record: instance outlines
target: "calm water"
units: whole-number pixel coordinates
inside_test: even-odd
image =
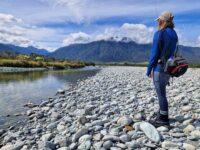
[[[78,70],[74,70],[56,71],[34,72],[12,73],[0,73],[0,125],[3,124],[12,118],[13,114],[24,111],[23,104],[25,104],[29,102],[32,102],[38,104],[43,100],[47,100],[50,97],[54,97],[58,89],[66,88],[68,86],[72,84],[77,84],[75,83],[79,80],[83,80],[87,78],[95,75],[98,71],[98,69],[82,69]],[[11,117],[4,117],[8,115],[11,115]]]

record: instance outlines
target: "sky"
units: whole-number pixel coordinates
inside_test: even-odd
[[[157,24],[154,20],[160,15],[160,13],[167,10],[172,12],[174,15],[175,30],[177,31],[179,38],[179,43],[188,46],[200,47],[200,0],[167,0],[163,1],[159,0],[82,0],[0,0],[0,43],[8,43],[26,47],[27,46],[34,46],[40,48],[44,48],[50,51],[53,51],[60,47],[61,47],[76,43],[86,43],[97,40],[108,39],[113,37],[117,40],[127,37],[138,43],[151,43],[154,32],[157,30]]]

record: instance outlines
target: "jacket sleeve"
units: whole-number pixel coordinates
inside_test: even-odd
[[[151,50],[150,59],[149,57],[149,62],[146,75],[148,76],[150,75],[152,70],[156,65],[159,58],[160,51],[159,48],[159,39],[160,41],[159,36],[159,31],[157,31],[154,35],[153,40],[153,44]]]

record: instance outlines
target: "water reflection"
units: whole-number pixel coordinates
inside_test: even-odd
[[[23,111],[23,109],[22,105],[28,102],[40,103],[41,101],[49,98],[50,97],[54,96],[57,90],[64,87],[68,86],[70,84],[75,84],[77,80],[83,80],[87,78],[95,75],[98,71],[97,69],[93,70],[74,70],[56,71],[34,72],[12,73],[0,73],[0,116],[5,116],[9,114],[12,114]]]

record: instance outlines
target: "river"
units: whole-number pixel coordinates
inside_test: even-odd
[[[96,68],[85,68],[83,69],[72,70],[54,71],[42,71],[26,72],[4,73],[0,73],[0,125],[11,122],[17,118],[14,114],[22,112],[26,110],[23,106],[25,104],[31,102],[37,104],[41,103],[44,100],[46,100],[51,97],[54,97],[58,89],[62,89],[74,84],[79,80],[83,80],[94,75],[100,70]]]

